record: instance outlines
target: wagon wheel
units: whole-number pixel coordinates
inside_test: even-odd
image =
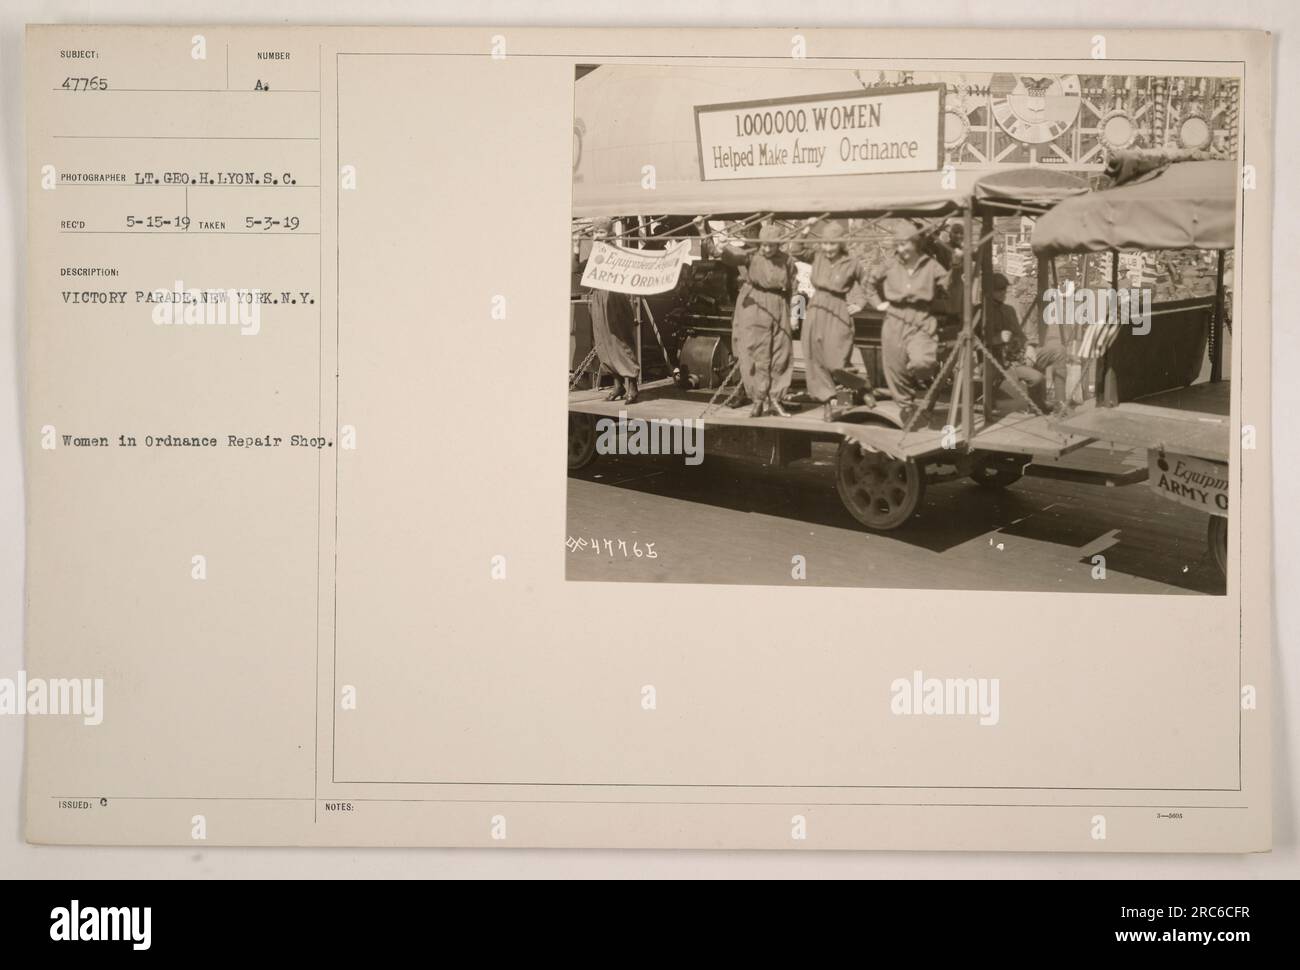
[[[1207,531],[1207,543],[1213,559],[1220,573],[1226,577],[1227,565],[1228,521],[1226,517],[1210,515]]]
[[[882,453],[863,450],[856,442],[844,440],[839,447],[836,465],[836,488],[844,506],[857,521],[871,530],[888,531],[903,525],[918,508],[924,493],[924,474],[915,461],[895,458]]]
[[[568,470],[577,470],[586,466],[595,458],[597,438],[595,416],[581,413],[570,413],[568,417]]]
[[[1012,454],[983,454],[973,463],[969,477],[978,485],[987,489],[1001,489],[1009,486],[1022,478],[1028,462],[1024,456]]]

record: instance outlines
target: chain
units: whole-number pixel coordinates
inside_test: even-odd
[[[908,418],[903,427],[900,442],[911,432],[918,418],[923,414],[928,414],[933,407],[938,394],[942,385],[952,371],[958,359],[964,351],[964,345],[967,336],[963,333],[945,361],[940,371],[931,384],[921,403]]]
[[[577,384],[584,374],[588,365],[596,355],[595,347],[593,348],[575,370],[575,373],[569,386],[570,391],[574,390]]]
[[[743,380],[737,380],[737,382],[728,396],[719,407],[724,408],[729,408],[743,388]]]
[[[724,380],[714,392],[708,404],[700,416],[701,418],[705,416],[713,409],[718,397],[726,388],[732,377],[738,370],[739,362],[735,361]],[[732,391],[722,406],[728,406],[742,385],[738,382],[736,386]]]
[[[663,356],[666,365],[672,368],[676,367],[677,363],[671,359],[660,333],[653,314],[647,301],[642,297],[641,302],[649,319],[656,341]]]
[[[993,365],[1021,399],[1032,409],[1035,415],[1041,416],[1045,414],[1028,396],[1017,379],[1013,378],[997,359],[980,340],[972,335],[976,347],[983,352],[985,359]],[[993,389],[985,388],[985,394],[991,393]]]

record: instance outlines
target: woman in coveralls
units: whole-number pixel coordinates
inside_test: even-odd
[[[790,316],[790,302],[797,275],[794,260],[780,248],[782,233],[776,225],[765,224],[760,231],[758,252],[746,252],[731,248],[722,249],[721,259],[728,264],[746,268],[746,277],[736,300],[733,318],[733,349],[744,386],[754,405],[750,416],[761,417],[766,410],[783,417],[790,416],[779,402],[790,386],[793,361]]]

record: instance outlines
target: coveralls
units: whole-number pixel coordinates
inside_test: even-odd
[[[810,398],[822,402],[834,399],[836,388],[833,371],[849,369],[855,334],[853,321],[847,309],[847,297],[855,282],[867,280],[869,273],[860,260],[843,250],[835,257],[828,257],[818,249],[812,263],[811,282],[816,291],[808,306],[802,333],[807,388]]]
[[[747,253],[724,248],[721,259],[731,264],[746,267],[746,278],[738,294],[733,315],[733,347],[742,381],[751,400],[761,402],[771,398],[779,401],[790,386],[793,361],[790,316],[790,303],[797,272],[793,259],[783,251],[769,257],[760,252]]]
[[[922,254],[909,268],[896,260],[871,274],[868,290],[879,294],[880,299],[889,303],[882,329],[882,361],[887,383],[895,399],[900,402],[911,403],[921,396],[937,371],[938,329],[936,310],[944,305],[948,274],[932,256]]]
[[[594,347],[598,358],[606,370],[621,377],[637,378],[639,372],[636,349],[636,325],[629,297],[625,294],[599,289],[590,289],[590,309]]]

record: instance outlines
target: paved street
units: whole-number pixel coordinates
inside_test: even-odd
[[[779,470],[711,456],[693,469],[674,457],[602,457],[568,479],[568,536],[588,543],[566,553],[569,580],[791,585],[791,555],[806,556],[808,585],[1134,593],[1224,593],[1224,584],[1206,548],[1206,516],[1156,496],[1144,482],[1113,488],[1028,475],[1004,491],[985,491],[965,479],[927,487],[921,511],[901,530],[876,535],[860,528],[838,501],[833,479],[834,447],[818,445],[812,458]],[[1106,579],[1093,579],[1091,558],[1099,552],[1106,557]],[[653,543],[655,558],[634,556],[634,545]]]

